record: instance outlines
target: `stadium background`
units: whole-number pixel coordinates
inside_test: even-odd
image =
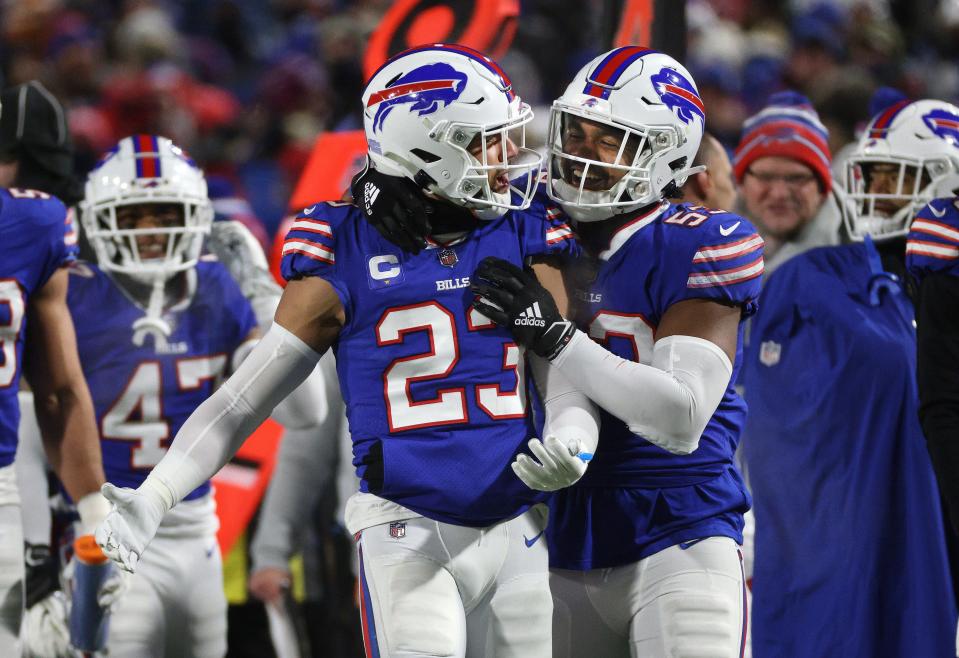
[[[758,109],[772,92],[791,87],[810,97],[830,131],[830,150],[837,152],[867,119],[869,97],[878,86],[897,87],[911,97],[959,101],[959,3],[955,0],[688,0],[323,0],[7,0],[0,4],[0,78],[3,88],[38,78],[64,104],[76,153],[76,173],[83,177],[105,149],[127,134],[146,132],[164,134],[185,147],[206,171],[218,213],[247,223],[269,252],[290,209],[319,199],[340,197],[364,150],[360,96],[366,75],[387,57],[409,46],[431,41],[459,41],[493,54],[512,77],[517,92],[538,110],[534,134],[542,141],[549,105],[583,63],[614,45],[644,42],[687,63],[707,108],[707,128],[730,149],[737,142],[744,118]],[[231,601],[230,656],[268,656],[264,611],[246,596],[243,580],[246,527],[268,478],[280,431],[265,429],[221,475],[222,542],[228,551],[227,586]],[[317,511],[319,534],[309,552],[323,586],[301,613],[310,621],[316,656],[355,655],[354,613],[349,609],[348,542],[331,521],[335,504]],[[296,595],[305,598],[301,578]]]

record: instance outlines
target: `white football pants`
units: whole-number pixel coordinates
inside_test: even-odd
[[[517,518],[481,529],[450,525],[420,517],[392,524],[386,523],[362,530],[358,539],[361,620],[367,657],[550,658],[552,606],[548,583],[548,563],[545,537],[546,511],[538,505]]]
[[[550,582],[554,603],[553,652],[554,658],[582,658],[596,656],[608,658],[740,658],[744,640],[745,581],[743,576],[741,551],[733,539],[722,537],[712,537],[670,547],[635,563],[615,568],[584,571],[552,569]]]
[[[14,466],[0,467],[0,656],[20,656],[18,640],[24,604],[24,551],[21,515]]]
[[[203,498],[180,503],[167,514],[156,536],[145,550],[131,579],[129,589],[112,609],[108,640],[109,658],[219,658],[226,654],[227,606],[223,587],[222,562],[216,538],[217,522],[212,494]]]

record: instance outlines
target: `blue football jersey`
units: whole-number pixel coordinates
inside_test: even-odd
[[[870,243],[813,249],[789,260],[770,277],[760,298],[760,311],[753,320],[742,376],[749,412],[743,435],[743,449],[755,502],[756,542],[753,584],[753,655],[757,657],[806,657],[949,656],[955,651],[956,610],[948,564],[939,494],[918,418],[915,334],[912,305],[904,291],[883,274],[878,254]]]
[[[596,454],[583,478],[574,486],[557,492],[552,501],[548,535],[551,566],[569,569],[605,568],[634,562],[678,542],[709,536],[729,536],[741,542],[742,513],[750,507],[748,492],[732,461],[747,409],[731,383],[705,430],[696,451],[686,456],[675,455],[632,433],[624,422],[602,410],[602,427]],[[581,260],[570,275],[577,326],[622,358],[649,365],[659,320],[673,304],[689,299],[706,299],[742,307],[744,319],[755,312],[763,267],[763,241],[748,221],[729,212],[664,202],[620,228],[596,261]],[[743,348],[741,323],[732,381],[736,380]]]
[[[907,267],[910,273],[920,281],[927,275],[938,272],[943,272],[959,276],[959,197],[934,199],[918,213],[911,225],[906,247]]]
[[[164,348],[157,348],[152,337],[147,337],[141,346],[134,345],[132,324],[146,314],[112,278],[93,264],[79,263],[71,269],[68,301],[76,328],[81,364],[93,398],[107,480],[119,486],[137,487],[162,457],[185,420],[208,397],[228,372],[233,353],[257,325],[252,309],[225,267],[218,262],[202,261],[184,277],[187,288],[182,301],[169,308],[163,317],[174,328]],[[191,500],[210,490],[207,482],[186,497]]]
[[[364,492],[370,491],[363,459],[381,445],[384,469],[383,489],[373,492],[427,517],[452,524],[483,527],[515,516],[545,496],[524,486],[508,465],[534,434],[525,356],[507,330],[498,327],[473,309],[468,279],[485,256],[500,256],[519,266],[534,256],[573,257],[579,250],[572,231],[555,210],[538,202],[526,212],[510,212],[496,220],[479,222],[477,228],[459,243],[430,248],[415,255],[403,252],[380,236],[353,205],[324,203],[306,209],[295,221],[285,241],[281,266],[285,279],[316,275],[328,281],[340,297],[347,319],[334,346],[338,375],[353,442],[354,463]]]
[[[72,215],[58,199],[40,191],[0,188],[0,468],[13,462],[17,446],[17,436],[20,416],[17,398],[26,328],[26,308],[31,295],[43,287],[57,269],[76,259],[77,239]]]

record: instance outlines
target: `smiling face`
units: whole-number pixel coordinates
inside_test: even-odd
[[[140,230],[177,228],[184,226],[184,213],[182,205],[169,203],[144,203],[120,206],[116,210],[116,216],[117,228],[121,230]],[[145,232],[134,237],[135,244],[141,261],[150,261],[162,259],[166,256],[170,235],[164,232]]]
[[[625,131],[599,122],[571,115],[566,115],[561,135],[562,147],[565,153],[578,158],[612,164],[630,166],[634,161],[638,146],[638,137],[630,134],[624,146]],[[578,188],[582,183],[585,174],[585,183],[583,189],[591,191],[602,191],[611,189],[627,172],[627,168],[592,166],[575,159],[563,159],[560,166],[563,179],[568,183]]]
[[[787,240],[794,236],[814,218],[825,198],[825,194],[811,168],[795,159],[779,156],[763,156],[752,162],[743,177],[741,187],[742,197],[749,217],[757,222],[766,235],[782,240]]]

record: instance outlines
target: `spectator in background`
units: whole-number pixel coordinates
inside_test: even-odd
[[[683,200],[709,208],[718,209],[733,209],[736,204],[736,192],[731,163],[726,151],[716,138],[708,133],[704,133],[703,139],[693,163],[693,167],[704,166],[706,169],[691,176],[682,188]]]
[[[918,420],[919,399],[916,382],[916,324],[905,260],[908,219],[927,202],[940,182],[959,172],[959,153],[952,138],[959,108],[936,101],[920,101],[888,107],[871,122],[849,159],[850,175],[844,188],[846,230],[852,243],[809,250],[786,262],[765,284],[741,371],[749,410],[742,443],[754,499],[756,537],[752,647],[755,658],[953,656],[956,601],[950,580],[940,501]],[[925,264],[955,250],[946,236],[954,232],[945,199],[913,225],[931,232],[912,245],[929,253]]]
[[[787,91],[771,95],[767,106],[745,122],[741,139],[734,154],[733,169],[740,188],[743,206],[743,215],[754,223],[765,241],[765,267],[768,275],[789,258],[812,247],[839,243],[839,207],[832,195],[831,156],[828,144],[828,133],[808,99],[797,92]]]

